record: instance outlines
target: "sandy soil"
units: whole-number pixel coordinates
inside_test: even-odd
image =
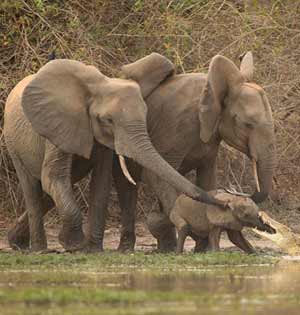
[[[143,223],[138,223],[136,227],[136,232],[137,238],[135,250],[150,251],[156,249],[156,240],[150,233],[144,225]],[[280,249],[273,243],[269,240],[261,239],[250,231],[245,230],[244,234],[251,243],[257,250],[260,253],[265,253],[269,252],[276,253],[281,253]],[[120,234],[119,227],[111,227],[106,230],[105,235],[104,245],[105,249],[109,249],[114,250],[118,248]],[[55,249],[59,251],[64,249],[60,245],[57,240],[59,228],[47,228],[48,247],[51,249]],[[232,244],[228,239],[225,232],[223,233],[221,241],[221,248],[227,251],[239,251],[239,249]],[[1,235],[0,244],[0,250],[10,251],[6,236],[6,229],[4,228],[0,230]],[[194,247],[194,242],[191,238],[187,238],[185,245],[185,251],[191,251]]]

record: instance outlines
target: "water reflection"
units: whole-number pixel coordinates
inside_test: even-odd
[[[123,314],[197,314],[201,313],[206,314],[269,314],[276,315],[284,312],[288,315],[300,315],[300,263],[285,263],[277,266],[267,266],[201,269],[192,271],[176,271],[168,272],[131,270],[124,272],[112,271],[99,273],[91,272],[84,272],[76,274],[65,272],[51,272],[47,274],[43,272],[1,272],[0,289],[5,288],[9,284],[11,289],[16,289],[30,287],[57,287],[68,288],[73,286],[85,288],[101,288],[118,291],[145,292],[145,296],[143,300],[136,304],[119,305],[115,303],[99,309],[96,305],[89,305],[82,309],[82,304],[73,306],[76,300],[60,307],[53,305],[47,309],[48,315],[51,308],[55,314],[69,314],[68,309],[72,310],[76,309],[76,314],[105,314]],[[168,298],[173,293],[189,297],[178,301],[169,298],[164,301],[164,294],[168,294]],[[152,303],[150,292],[160,292],[162,297],[158,302]],[[41,306],[36,305],[36,315]]]

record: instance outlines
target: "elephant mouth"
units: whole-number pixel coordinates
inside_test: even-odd
[[[267,198],[268,193],[263,191],[261,191],[261,188],[259,179],[258,174],[258,170],[257,163],[255,158],[250,158],[251,160],[252,170],[255,183],[255,187],[256,189],[254,193],[252,195],[250,194],[241,193],[233,192],[233,194],[241,195],[250,198],[257,203],[259,203],[263,201]],[[227,191],[230,192],[232,191]]]
[[[119,160],[121,168],[122,171],[124,175],[131,184],[136,185],[136,182],[135,181],[130,174],[129,170],[128,170],[124,156],[120,155],[118,155]]]
[[[249,157],[250,159],[249,149],[248,147],[237,143],[232,142],[229,138],[224,135],[223,134],[223,139],[226,143],[227,144],[231,147],[232,147],[237,150],[243,153]]]
[[[244,145],[238,143],[234,143],[227,138],[224,137],[224,141],[230,146],[239,151],[243,153],[250,159],[252,172],[255,184],[255,192],[251,195],[248,196],[257,203],[259,203],[263,201],[267,198],[269,192],[264,190],[264,185],[261,185],[262,182],[261,179],[258,175],[260,174],[258,170],[258,162],[256,157],[252,154],[249,146],[242,146]]]

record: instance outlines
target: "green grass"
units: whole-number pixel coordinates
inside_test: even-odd
[[[224,294],[214,294],[202,292],[185,292],[185,293],[173,291],[162,291],[126,290],[115,291],[106,289],[88,288],[64,288],[62,291],[55,288],[40,289],[42,288],[30,288],[20,291],[16,291],[0,290],[0,303],[8,303],[15,302],[42,304],[50,303],[63,304],[74,302],[79,303],[85,303],[100,304],[104,303],[115,304],[120,304],[143,303],[149,301],[153,303],[161,301],[168,302],[194,301],[198,303],[205,303],[207,304],[215,302],[222,303],[221,299],[228,300],[229,296],[224,296]],[[285,294],[284,297],[288,297],[290,301],[296,302],[300,303],[300,299],[299,295],[293,294]],[[261,294],[252,294],[248,296],[252,298],[260,299]]]
[[[154,302],[163,301],[167,302],[176,301],[196,300],[200,302],[204,301],[208,302],[208,294],[199,295],[199,293],[186,292],[185,295],[181,292],[133,290],[123,290],[117,291],[105,289],[91,288],[26,288],[26,289],[14,291],[12,290],[0,289],[0,303],[6,303],[17,302],[41,304],[42,303],[53,303],[62,304],[74,302],[79,303],[91,303],[95,304],[102,303],[119,304],[140,303],[148,301]],[[219,297],[215,295],[210,298],[215,299]]]
[[[106,253],[96,255],[72,254],[47,254],[43,255],[25,254],[0,254],[0,270],[13,269],[33,268],[35,269],[39,268],[43,269],[54,268],[70,268],[83,269],[87,268],[91,269],[116,268],[152,268],[173,270],[187,268],[199,268],[202,266],[210,266],[225,265],[232,266],[241,265],[274,264],[278,261],[276,258],[269,256],[249,255],[237,253],[227,253],[223,252],[217,253],[176,255],[174,254],[147,254],[140,252],[125,255],[113,252],[104,252]]]

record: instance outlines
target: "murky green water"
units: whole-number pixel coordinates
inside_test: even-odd
[[[42,270],[38,267],[34,270],[19,270],[3,267],[0,273],[0,314],[51,314],[55,315],[66,314],[88,315],[93,314],[161,314],[270,314],[274,315],[279,314],[296,315],[300,314],[300,264],[294,263],[281,263],[275,266],[227,267],[222,266],[202,267],[185,270],[184,266],[175,271],[142,269],[138,268],[108,268],[104,271],[92,270],[82,268],[76,272],[74,268],[52,268],[48,270]]]

